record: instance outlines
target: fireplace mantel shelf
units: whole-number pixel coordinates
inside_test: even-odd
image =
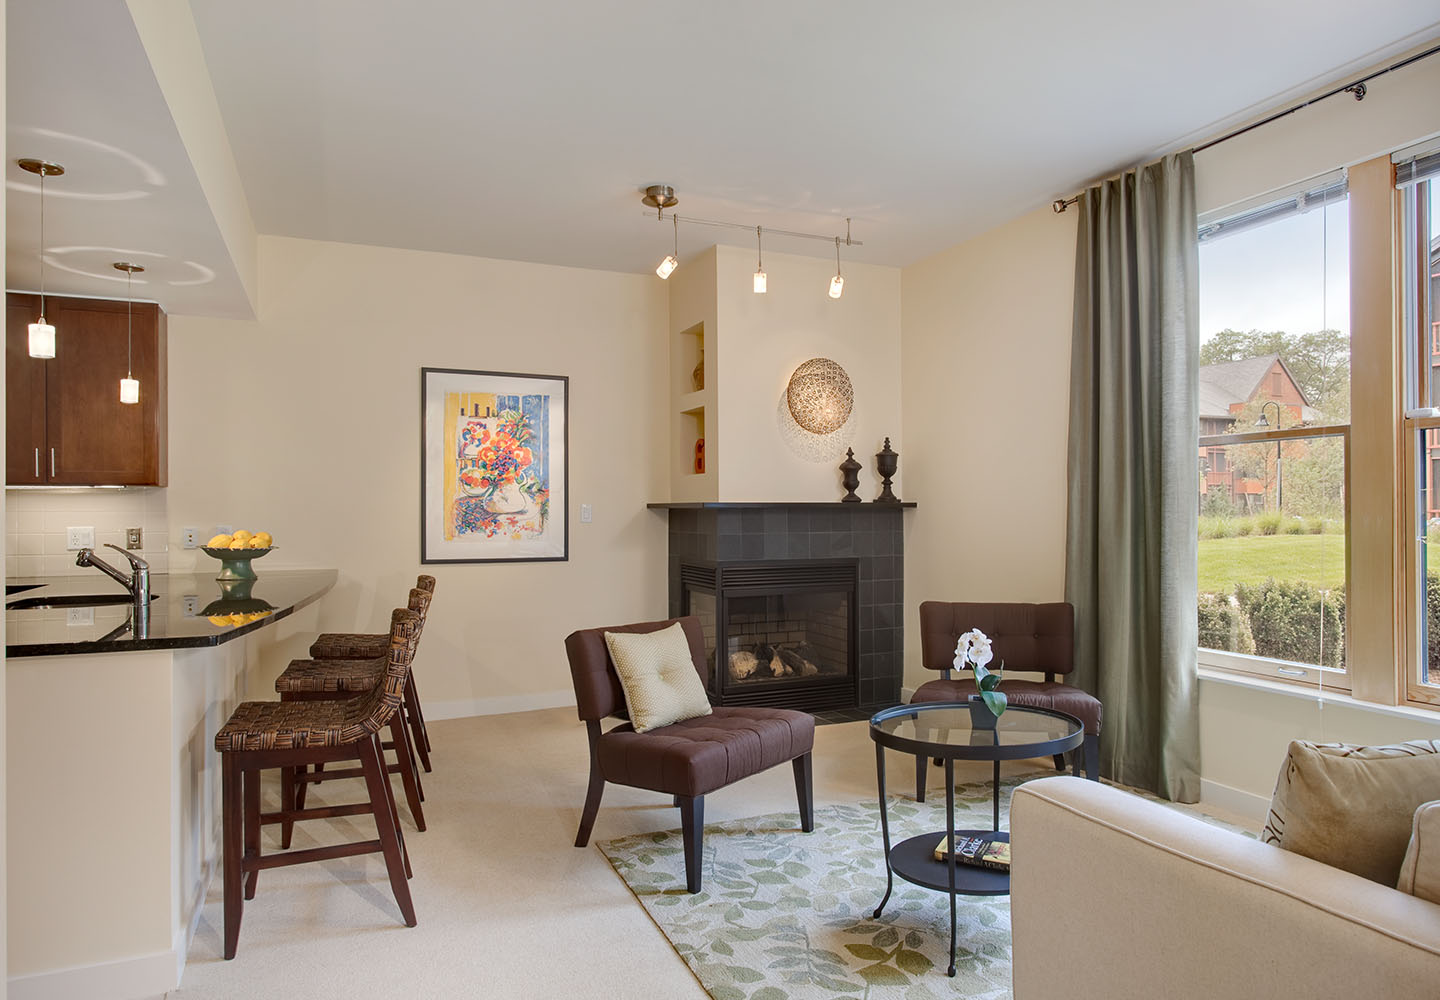
[[[917,507],[917,503],[913,501],[904,501],[896,503],[878,503],[874,502],[848,503],[838,501],[812,502],[653,502],[646,505],[648,509],[661,510],[768,509],[853,509],[857,510],[886,509],[913,509]]]

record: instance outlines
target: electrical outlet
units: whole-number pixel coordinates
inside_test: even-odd
[[[67,610],[67,626],[88,626],[94,624],[94,607],[82,607],[80,608],[71,608]]]
[[[198,548],[200,544],[199,533],[199,528],[187,527],[182,529],[183,544],[183,548],[188,549],[193,549]]]
[[[140,527],[126,528],[126,541],[125,545],[127,550],[138,550],[143,548],[143,533]]]
[[[593,512],[592,505],[583,503],[580,507],[580,522],[588,524],[593,522]]]
[[[74,551],[85,548],[93,548],[95,544],[95,530],[93,526],[85,526],[81,527],[66,527],[66,546],[68,551]]]
[[[199,612],[199,600],[197,595],[185,595],[182,599],[182,607],[184,617],[196,617]]]

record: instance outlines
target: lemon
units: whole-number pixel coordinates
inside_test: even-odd
[[[252,541],[257,540],[263,540],[260,547],[268,547],[273,544],[273,536],[268,532],[262,531],[257,533],[253,536]]]
[[[208,616],[208,621],[212,624],[218,626],[226,626],[230,625],[228,616],[220,615]]]
[[[232,541],[247,541],[253,536],[252,533],[247,530],[242,529],[233,533],[232,537]]]
[[[207,544],[207,547],[214,548],[230,548],[233,539],[231,535],[227,534],[217,534],[211,538]]]
[[[247,543],[247,547],[253,549],[263,549],[269,547],[269,542],[262,535],[256,535],[249,539]]]

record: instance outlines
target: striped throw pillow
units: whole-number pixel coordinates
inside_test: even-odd
[[[711,706],[692,659],[689,643],[681,624],[677,622],[664,629],[649,633],[627,633],[605,632],[604,637],[623,689],[631,721],[637,734],[678,722],[711,714]]]

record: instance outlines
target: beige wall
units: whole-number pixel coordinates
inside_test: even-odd
[[[664,284],[652,275],[631,275],[439,254],[265,237],[260,240],[261,314],[253,323],[174,316],[170,323],[170,569],[180,573],[201,554],[180,548],[184,526],[211,531],[218,522],[272,531],[279,548],[256,567],[336,567],[341,581],[322,603],[319,626],[328,630],[379,630],[423,569],[438,577],[437,597],[415,667],[430,717],[533,707],[573,697],[561,640],[574,628],[662,616],[666,606],[665,523],[644,505],[669,489],[660,457],[667,443],[664,407],[666,302]],[[424,366],[558,374],[570,376],[570,557],[568,562],[420,566],[419,557],[419,369]],[[258,671],[259,695],[288,656],[303,655],[307,636],[297,635]],[[594,523],[579,523],[579,504],[593,504]]]
[[[910,453],[906,484],[921,506],[908,518],[906,540],[906,682],[910,687],[929,679],[919,667],[918,604],[925,599],[1046,601],[1064,599],[1068,394],[1075,227],[1073,214],[1057,217],[1047,207],[903,270],[902,283],[903,418]]]
[[[839,300],[828,298],[829,281],[835,272],[834,258],[817,258],[767,252],[763,260],[768,279],[766,294],[753,293],[754,252],[739,247],[716,247],[716,328],[713,347],[707,348],[707,378],[715,367],[721,444],[716,457],[720,501],[832,501],[843,496],[838,465],[851,445],[863,467],[859,495],[871,501],[880,491],[874,456],[887,435],[902,457],[894,491],[904,499],[909,466],[901,433],[900,269],[844,262],[845,292]],[[840,364],[851,378],[855,403],[849,426],[823,439],[797,428],[784,405],[786,387],[795,367],[814,357],[826,357]]]

